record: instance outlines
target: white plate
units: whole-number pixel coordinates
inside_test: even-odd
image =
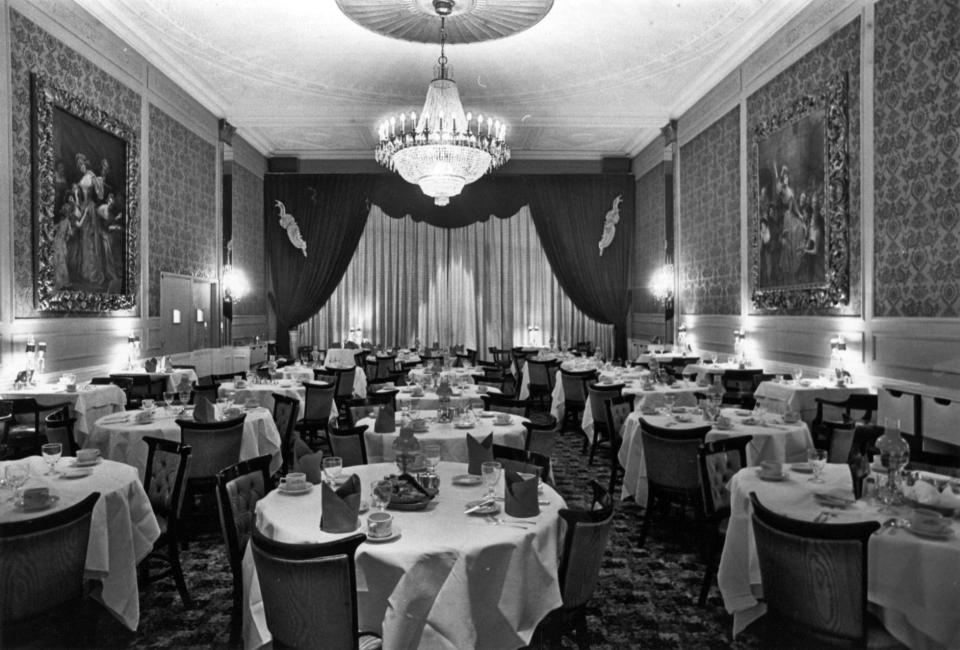
[[[735,413],[738,416],[744,417],[752,415],[752,411],[746,410],[736,410]]]
[[[82,468],[71,468],[66,470],[61,473],[61,477],[65,479],[77,479],[82,478],[88,476],[92,474],[92,468]]]
[[[784,481],[788,478],[788,474],[786,472],[782,472],[778,474],[772,473],[768,473],[761,470],[756,471],[756,476],[762,480],[776,482]]]
[[[400,537],[401,532],[395,521],[394,523],[390,535],[381,537],[376,537],[370,536],[368,532],[366,541],[372,543],[382,543],[392,541]]]
[[[453,477],[452,482],[453,485],[466,486],[474,486],[482,484],[482,477],[480,476],[468,474],[462,474]]]
[[[954,533],[953,529],[949,526],[935,530],[931,529],[916,528],[908,525],[907,530],[915,535],[926,539],[939,540],[947,540],[953,537]]]
[[[454,424],[455,429],[470,429],[474,428],[475,424],[473,423],[467,423],[459,422]]]
[[[103,458],[99,456],[93,460],[89,461],[81,461],[78,459],[76,460],[69,466],[79,468],[91,467],[100,463]]]
[[[493,418],[495,417],[495,413],[490,411],[481,411],[480,416],[482,418]]]
[[[287,489],[282,487],[278,487],[277,490],[279,493],[294,496],[305,494],[309,493],[313,488],[313,484],[308,482],[306,486],[300,489],[294,490]]]

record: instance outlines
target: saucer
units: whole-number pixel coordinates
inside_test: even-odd
[[[757,477],[763,480],[767,481],[778,482],[786,480],[788,476],[786,472],[775,473],[771,473],[765,472],[761,469],[756,472]]]
[[[482,484],[482,477],[480,476],[468,474],[462,474],[453,477],[452,482],[453,485],[466,486],[474,486]]]
[[[723,424],[722,424],[718,422],[713,425],[717,430],[729,430],[733,429],[733,425],[729,423]]]
[[[837,508],[847,508],[853,505],[854,501],[853,499],[845,498],[823,493],[814,493],[815,500],[821,505]]]
[[[85,477],[92,474],[92,469],[87,467],[81,467],[77,468],[68,468],[61,473],[61,478],[68,479],[76,479]]]
[[[299,489],[293,490],[282,487],[278,487],[277,490],[280,493],[292,496],[295,496],[309,493],[313,488],[313,484],[308,482],[304,487]]]
[[[793,463],[791,466],[791,470],[799,473],[812,474],[813,472],[813,468],[811,464],[807,462],[801,463]]]
[[[746,410],[736,410],[735,413],[738,416],[744,417],[752,415],[752,411]]]
[[[79,459],[75,460],[71,465],[71,467],[81,468],[94,466],[98,464],[102,461],[102,457],[99,456],[94,459],[89,461],[80,461]]]
[[[479,414],[481,418],[493,418],[495,417],[495,413],[490,411],[483,411]]]
[[[508,418],[504,420],[500,420],[496,419],[494,421],[494,425],[497,425],[504,426],[512,424],[512,418]]]
[[[475,424],[471,423],[458,422],[454,424],[454,428],[459,429],[470,429],[474,428]]]
[[[946,525],[935,529],[917,528],[911,525],[907,527],[907,530],[915,535],[926,539],[937,540],[948,540],[954,536],[954,531],[950,525]]]
[[[401,532],[395,521],[390,534],[385,536],[371,536],[368,531],[366,540],[367,542],[376,543],[382,543],[392,541],[400,537]]]
[[[49,495],[46,502],[36,505],[26,506],[21,498],[16,500],[15,505],[18,509],[27,512],[40,511],[49,508],[58,501],[60,497],[56,495]]]
[[[676,422],[684,423],[688,423],[693,421],[693,417],[688,414],[677,414],[673,416]]]

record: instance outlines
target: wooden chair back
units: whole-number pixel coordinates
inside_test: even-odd
[[[704,512],[707,518],[719,519],[730,514],[730,494],[727,486],[732,476],[747,465],[746,445],[752,440],[752,436],[747,435],[720,439],[701,445],[698,450],[698,462]]]
[[[588,392],[594,424],[606,425],[607,421],[607,412],[605,404],[607,400],[621,395],[624,386],[622,383],[606,385],[596,383],[588,385]]]
[[[79,446],[76,440],[74,427],[77,419],[71,415],[71,409],[67,404],[44,417],[44,429],[48,442],[61,442],[64,456],[75,456]]]
[[[666,491],[681,494],[695,494],[699,499],[700,485],[700,477],[698,465],[698,450],[711,426],[706,426],[682,430],[657,427],[649,424],[641,418],[641,431],[648,481]]]
[[[597,370],[577,371],[568,371],[561,368],[561,380],[564,392],[564,396],[565,402],[575,403],[583,406],[588,398],[588,385],[597,379]]]
[[[175,526],[181,515],[185,492],[184,487],[190,468],[191,446],[180,442],[145,435],[142,440],[149,446],[143,485],[155,515],[166,520],[167,527]]]
[[[515,472],[538,475],[543,482],[550,482],[550,458],[539,453],[505,445],[493,444],[492,448],[494,460],[499,461],[504,469],[509,469]]]
[[[530,420],[522,423],[527,433],[525,440],[525,449],[528,451],[533,451],[548,457],[552,457],[556,440],[559,430],[559,423],[555,417],[551,415],[542,415],[534,420]]]
[[[343,458],[343,467],[368,464],[367,453],[365,445],[364,432],[369,428],[365,425],[343,428],[332,426],[328,427],[329,444],[333,455]]]
[[[335,386],[333,382],[326,385],[318,383],[304,382],[305,394],[305,401],[303,417],[303,421],[326,423],[330,416],[334,399]]]
[[[499,395],[485,394],[481,396],[484,406],[484,410],[500,412],[527,417],[531,406],[529,400],[519,400]]]
[[[612,531],[613,501],[609,493],[594,480],[589,484],[593,492],[592,506],[587,510],[561,509],[558,514],[566,523],[566,530],[563,543],[563,549],[559,569],[559,576],[564,609],[571,609],[583,606],[590,600],[595,589],[606,548]]]
[[[274,401],[273,414],[273,419],[281,438],[282,469],[284,474],[292,469],[294,457],[295,429],[300,406],[299,400],[284,394],[273,393],[272,397]]]
[[[199,423],[192,420],[176,420],[181,430],[181,440],[183,444],[190,445],[193,450],[191,461],[190,478],[193,482],[198,479],[214,479],[219,472],[237,462],[239,458],[246,414],[243,414],[236,418],[210,423]]]

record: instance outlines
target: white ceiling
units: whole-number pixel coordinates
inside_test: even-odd
[[[507,138],[515,159],[592,159],[608,156],[633,156],[658,135],[661,127],[681,114],[807,4],[809,0],[555,0],[551,12],[531,28],[500,40],[446,46],[465,109],[498,117],[508,124]],[[342,14],[334,0],[76,0],[80,4],[213,112],[238,127],[238,133],[266,155],[324,159],[360,159],[372,157],[379,122],[388,115],[421,110],[440,45],[405,42],[367,31]]]

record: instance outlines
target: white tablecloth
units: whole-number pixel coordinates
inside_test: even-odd
[[[313,381],[315,376],[312,366],[296,364],[298,365],[287,366],[278,370],[278,373],[283,380],[289,380],[298,383],[306,381]]]
[[[409,512],[391,511],[402,535],[392,543],[363,543],[356,553],[359,629],[381,632],[385,650],[473,648],[510,649],[527,645],[538,622],[549,612],[562,604],[557,573],[561,531],[557,511],[565,505],[563,499],[546,484],[542,497],[550,501],[527,529],[492,525],[483,519],[463,514],[464,504],[483,495],[485,487],[453,487],[451,477],[466,472],[465,464],[442,462],[438,468],[442,488],[436,503],[424,511]],[[319,488],[303,496],[293,497],[273,492],[257,504],[257,525],[266,535],[284,542],[324,541],[338,537],[320,532],[321,504]],[[254,564],[249,546],[244,558],[244,647],[257,648],[269,641]],[[369,497],[370,482],[397,471],[393,464],[375,464],[351,468],[361,479],[364,499]]]
[[[495,387],[483,387],[483,392],[478,392],[478,385],[471,384],[461,388],[455,388],[446,405],[453,407],[483,408],[482,394],[499,395],[501,391]],[[440,398],[434,390],[426,390],[419,398],[411,392],[413,388],[404,386],[398,387],[399,391],[396,396],[398,410],[404,406],[416,404],[416,408],[434,410],[440,406]]]
[[[345,368],[354,367],[356,364],[355,354],[361,350],[356,349],[342,348],[328,349],[325,355],[324,363],[328,365],[332,364],[334,365],[339,364],[339,366]]]
[[[748,364],[742,369],[738,363],[723,362],[715,364],[705,363],[701,361],[700,363],[694,363],[686,365],[681,374],[688,375],[696,375],[697,380],[701,383],[705,381],[712,381],[714,376],[720,375],[729,370],[744,370],[749,371],[762,372],[762,368],[752,366]],[[703,388],[708,387],[704,384]]]
[[[871,387],[864,385],[856,385],[840,387],[822,383],[818,380],[802,380],[799,384],[794,381],[786,381],[779,383],[772,381],[761,382],[755,393],[757,403],[766,407],[769,411],[782,414],[788,411],[799,412],[805,422],[812,424],[817,412],[816,398],[821,398],[833,401],[842,401],[852,394],[866,394],[872,392]],[[828,419],[839,420],[839,410],[826,406],[825,415]]]
[[[440,372],[440,377],[446,379],[451,383],[462,382],[473,383],[473,376],[484,376],[483,368],[473,367],[446,368]],[[422,384],[428,379],[428,374],[433,374],[425,368],[418,367],[410,369],[408,374],[412,377],[415,383]]]
[[[104,457],[131,465],[136,468],[142,481],[147,460],[147,445],[141,440],[145,435],[180,441],[181,437],[180,427],[176,424],[179,408],[169,409],[162,407],[157,409],[153,421],[143,424],[136,424],[133,419],[138,411],[132,411],[102,418],[95,423],[92,433],[84,444],[84,448],[98,448]],[[282,465],[280,435],[274,423],[271,412],[261,407],[246,411],[239,461],[267,454],[272,456],[270,471],[275,473]]]
[[[94,422],[101,417],[125,409],[126,403],[126,396],[120,388],[112,384],[106,385],[79,385],[77,392],[67,392],[63,384],[45,384],[20,390],[11,389],[0,392],[0,398],[9,399],[32,397],[42,406],[70,402],[76,418],[75,430],[78,444],[82,445]]]
[[[298,421],[302,418],[305,402],[306,391],[303,385],[286,380],[276,384],[259,384],[248,382],[244,388],[236,389],[233,382],[225,382],[220,385],[218,392],[219,397],[232,397],[236,405],[244,405],[250,399],[255,400],[257,404],[272,413],[274,406],[273,394],[279,394],[298,400],[299,404]],[[336,417],[338,412],[335,404],[331,404],[331,417]]]
[[[871,537],[868,548],[868,599],[872,606],[878,608],[880,616],[891,633],[911,648],[960,648],[960,619],[957,615],[957,604],[960,600],[960,536],[960,524],[953,521],[954,537],[946,541],[921,539],[904,530]],[[767,608],[756,599],[762,592],[759,567],[753,535],[749,494],[755,490],[762,503],[773,510],[794,518],[812,521],[825,509],[812,498],[814,491],[852,497],[850,472],[846,464],[828,464],[824,474],[825,484],[809,483],[809,475],[791,472],[785,482],[767,482],[759,479],[754,468],[741,469],[730,481],[731,515],[718,572],[718,582],[727,612],[734,614],[734,635],[764,614]],[[885,521],[890,515],[877,513],[877,506],[859,502],[849,509],[830,509],[832,523],[849,523],[867,520]],[[900,516],[909,518],[910,508],[900,507]]]
[[[522,423],[527,420],[513,414],[510,425],[495,425],[492,418],[480,418],[474,426],[468,429],[459,429],[451,423],[428,422],[428,432],[414,434],[422,446],[428,443],[437,443],[441,445],[441,458],[448,461],[467,462],[466,434],[480,441],[493,432],[493,443],[523,449],[527,432]],[[394,461],[395,455],[392,446],[399,434],[399,425],[394,433],[374,433],[374,419],[364,418],[357,423],[369,426],[365,434],[365,442],[369,462]],[[434,417],[434,412],[421,412],[421,416]]]
[[[198,381],[197,373],[192,369],[175,369],[169,372],[158,371],[156,372],[148,372],[143,368],[136,368],[138,369],[118,371],[118,374],[131,375],[146,375],[154,379],[161,377],[166,377],[166,391],[176,392],[181,382],[184,378],[194,386]]]
[[[110,461],[102,461],[93,467],[92,475],[78,479],[67,479],[41,475],[48,469],[46,464],[39,456],[23,460],[30,465],[31,476],[25,487],[47,486],[60,500],[50,509],[26,513],[21,511],[7,498],[9,491],[0,500],[0,522],[37,517],[63,509],[78,502],[93,492],[100,492],[101,496],[93,509],[85,569],[86,578],[101,580],[103,585],[99,599],[129,630],[137,630],[140,614],[136,566],[152,548],[160,533],[159,527],[146,494],[134,468]],[[76,459],[63,457],[56,467],[60,470],[67,468]],[[5,463],[0,463],[0,473],[4,472]],[[8,591],[4,597],[13,597]]]
[[[773,460],[781,462],[806,462],[806,448],[814,446],[806,423],[785,424],[778,416],[766,416],[764,425],[743,425],[744,417],[736,415],[736,409],[724,409],[723,414],[731,419],[732,427],[727,430],[720,430],[715,427],[706,434],[705,441],[709,442],[718,439],[746,435],[754,436],[747,448],[747,462],[751,465],[758,465],[765,460]],[[693,422],[685,423],[676,422],[672,416],[658,415],[645,415],[635,412],[628,417],[621,432],[623,441],[617,457],[625,469],[622,498],[633,496],[637,503],[646,503],[647,491],[647,475],[640,426],[640,417],[655,426],[668,426],[680,430],[706,425],[701,416],[693,415]]]
[[[671,386],[656,384],[650,389],[644,390],[642,380],[627,380],[623,381],[624,387],[621,394],[635,396],[634,407],[638,412],[642,407],[658,408],[664,404],[665,395],[674,395],[676,406],[696,406],[697,402],[694,392],[702,392],[702,388],[693,383],[677,382]],[[591,444],[594,437],[593,417],[592,406],[588,397],[585,405],[581,422],[581,426]]]

